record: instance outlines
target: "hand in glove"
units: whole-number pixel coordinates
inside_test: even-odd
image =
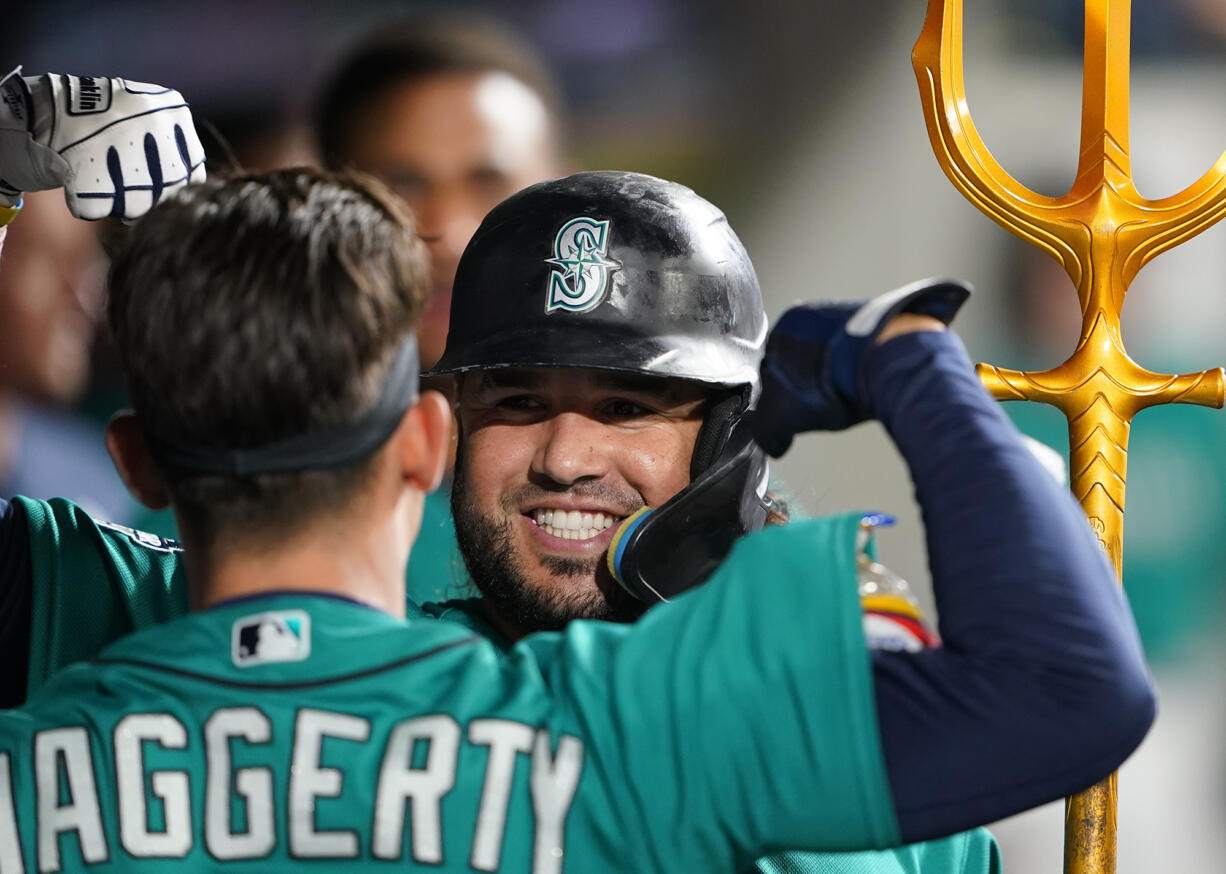
[[[190,110],[179,93],[172,89],[120,79],[49,74],[37,77],[21,77],[19,68],[0,81],[0,205],[15,206],[22,192],[63,187],[72,214],[89,220],[115,216],[129,221],[142,215],[168,191],[205,178],[203,149],[193,126]]]
[[[787,311],[770,332],[761,369],[763,387],[761,397],[751,419],[756,441],[775,458],[786,452],[795,434],[815,430],[841,430],[874,416],[864,385],[864,365],[878,338],[897,314],[912,313],[931,316],[947,326],[971,292],[969,286],[953,280],[922,280],[863,302],[828,302],[800,305]]]

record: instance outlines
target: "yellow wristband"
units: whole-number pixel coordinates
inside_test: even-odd
[[[0,227],[5,227],[14,220],[20,211],[23,204],[23,200],[19,200],[17,204],[13,206],[0,206]]]

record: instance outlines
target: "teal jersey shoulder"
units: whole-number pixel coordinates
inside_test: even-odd
[[[746,870],[767,846],[852,849],[892,845],[898,838],[877,732],[870,668],[861,627],[854,571],[855,517],[801,523],[745,538],[708,585],[654,609],[635,626],[576,621],[563,633],[531,636],[505,652],[459,624],[431,619],[400,621],[345,600],[292,594],[235,602],[137,633],[106,649],[95,662],[66,669],[22,710],[0,714],[0,870],[165,870],[168,858],[181,870],[210,870],[222,859],[262,871],[286,869],[297,860],[323,858],[365,869],[397,860],[451,869],[511,872]],[[774,598],[760,597],[767,566]]]
[[[176,542],[115,524],[97,521],[79,507],[64,499],[40,500],[18,497],[13,500],[21,506],[27,520],[33,595],[28,690],[31,695],[65,665],[95,656],[105,645],[134,630],[145,628],[185,614],[188,606],[187,589]]]

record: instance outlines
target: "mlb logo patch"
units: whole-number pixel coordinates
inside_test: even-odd
[[[234,664],[240,668],[261,664],[303,661],[310,655],[310,617],[304,610],[270,611],[269,612],[247,616],[236,621],[232,628],[232,656]]]

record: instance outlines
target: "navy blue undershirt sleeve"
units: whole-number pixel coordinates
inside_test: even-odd
[[[923,515],[943,647],[916,654],[873,652],[876,696],[885,761],[903,839],[914,841],[958,831],[1079,791],[1113,771],[1139,743],[1155,716],[1154,696],[1135,625],[1104,553],[1077,504],[1024,447],[1014,427],[979,383],[957,337],[945,331],[906,335],[881,345],[867,364],[871,402],[908,464]]]
[[[0,673],[0,708],[16,707],[23,702],[26,694],[29,657],[32,592],[29,544],[25,514],[18,504],[0,498],[0,665],[4,666]]]

